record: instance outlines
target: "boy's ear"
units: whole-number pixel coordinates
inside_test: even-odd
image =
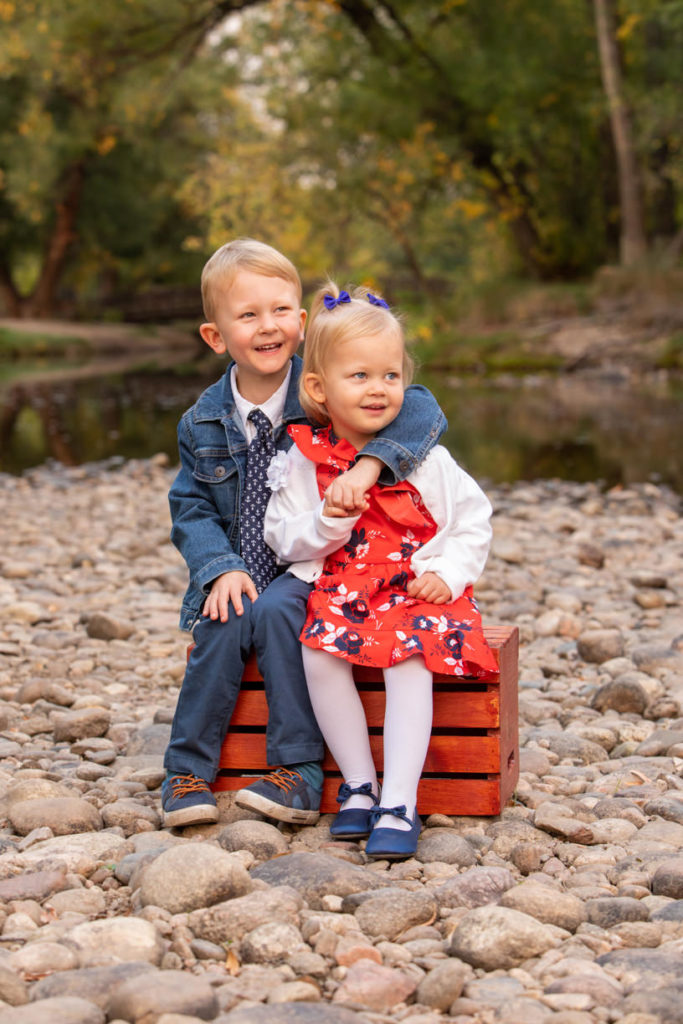
[[[300,309],[300,342],[304,342],[304,331],[305,325],[307,318],[307,311],[303,309]]]
[[[205,323],[200,325],[199,330],[200,335],[204,341],[216,354],[221,355],[227,353],[227,347],[216,324],[214,323]]]
[[[321,405],[325,404],[325,391],[323,381],[320,375],[313,373],[307,373],[304,377],[303,382],[303,386],[306,393],[311,400]]]

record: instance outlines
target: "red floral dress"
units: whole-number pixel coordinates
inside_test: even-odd
[[[419,653],[432,672],[481,677],[497,670],[495,659],[484,638],[480,615],[470,586],[455,601],[439,605],[409,597],[405,588],[414,575],[410,556],[436,534],[437,527],[416,489],[405,482],[385,487],[376,485],[369,491],[369,508],[360,516],[346,544],[325,559],[323,571],[309,597],[307,618],[300,638],[304,645],[325,651],[359,665],[389,667]],[[333,479],[349,468],[357,452],[347,440],[333,441],[329,428],[314,431],[305,425],[288,428],[294,442],[306,457],[315,463],[320,497]]]

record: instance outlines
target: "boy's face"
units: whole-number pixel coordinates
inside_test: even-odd
[[[237,380],[240,393],[246,399],[256,403],[263,401],[276,391],[287,375],[290,360],[303,339],[306,313],[301,307],[298,292],[293,284],[281,278],[271,277],[240,269],[229,284],[217,286],[215,306],[217,311],[215,322],[201,325],[200,333],[204,341],[218,354],[228,353],[237,365]]]

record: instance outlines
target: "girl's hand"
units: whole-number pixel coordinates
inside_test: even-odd
[[[427,572],[420,576],[410,581],[407,586],[407,592],[410,597],[425,601],[434,604],[442,604],[451,601],[452,597],[450,589],[442,579],[435,572]]]
[[[246,573],[238,570],[222,574],[213,581],[210,592],[202,608],[202,615],[213,620],[220,619],[223,623],[228,620],[230,603],[232,603],[235,614],[240,617],[243,613],[242,594],[246,594],[253,602],[257,599],[258,593],[250,576]]]
[[[382,461],[372,456],[362,456],[353,467],[335,479],[328,487],[324,495],[325,501],[325,508],[332,511],[324,511],[324,515],[337,516],[349,516],[358,515],[368,508],[366,493],[377,481],[382,467]]]
[[[322,512],[323,516],[336,518],[351,517],[355,517],[368,507],[368,503],[364,499],[364,504],[359,508],[355,508],[347,509],[338,505],[329,504],[325,499]]]

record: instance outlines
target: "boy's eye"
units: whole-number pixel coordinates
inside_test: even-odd
[[[245,312],[241,314],[241,318],[250,318],[254,316],[253,312],[249,311],[245,311]]]
[[[353,374],[354,379],[355,378],[360,379],[365,379],[367,375],[364,371],[358,371]]]
[[[391,381],[395,380],[400,379],[400,376],[398,372],[397,372],[392,371],[387,373],[387,379]]]

